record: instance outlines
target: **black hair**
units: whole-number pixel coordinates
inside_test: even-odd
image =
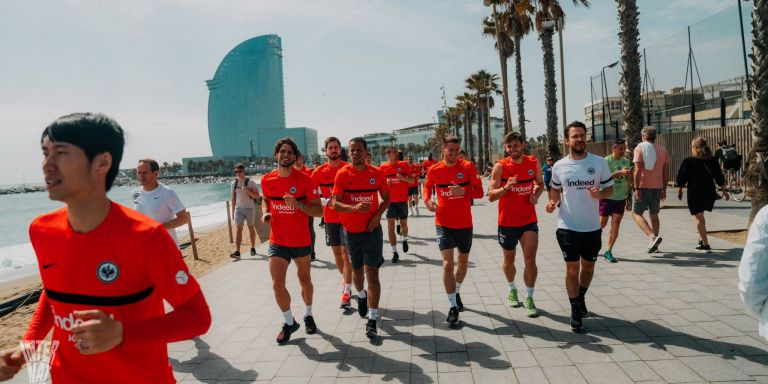
[[[119,171],[119,165],[123,155],[125,141],[123,128],[115,121],[102,113],[75,113],[60,117],[45,128],[41,136],[41,144],[46,137],[53,142],[59,142],[71,144],[83,150],[89,162],[92,162],[96,155],[103,153],[109,153],[112,159],[112,163],[105,180],[105,190],[109,191]]]
[[[367,144],[366,140],[361,137],[355,137],[349,140],[350,143],[355,142],[362,145],[365,150],[367,151]]]
[[[511,132],[504,136],[504,142],[505,144],[510,143],[513,141],[517,141],[522,144],[524,144],[524,140],[522,135],[520,133],[516,132]]]
[[[276,143],[274,150],[274,154],[276,155],[279,153],[280,149],[284,144],[288,144],[292,149],[293,153],[297,158],[300,154],[299,150],[296,144],[291,138],[287,137],[285,138],[279,139]]]
[[[449,144],[450,143],[460,144],[461,141],[460,140],[457,136],[450,134],[444,136],[442,144],[445,145]]]
[[[564,136],[566,139],[569,138],[569,132],[572,127],[580,128],[584,129],[585,133],[587,130],[586,125],[583,123],[579,121],[573,121],[565,128],[564,132]]]
[[[618,138],[614,139],[612,146],[617,146],[621,145],[626,144],[626,140],[621,138]]]
[[[139,164],[144,163],[150,164],[149,165],[152,172],[156,172],[159,171],[159,165],[157,161],[153,159],[149,158],[145,158],[138,161]]]

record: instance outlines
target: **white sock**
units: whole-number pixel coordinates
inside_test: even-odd
[[[359,291],[357,296],[359,297],[357,298],[363,299],[367,297],[366,292],[365,290],[361,290],[362,291]]]
[[[344,292],[348,293],[351,297],[351,284],[346,284],[345,282],[344,287]]]
[[[402,235],[401,237],[403,241],[407,240],[407,235]]]
[[[456,294],[457,293],[450,293],[448,294],[447,294],[449,302],[451,307],[457,307]]]
[[[305,317],[310,316],[312,316],[312,307],[311,305],[307,305],[305,309],[305,313],[304,315]]]
[[[515,290],[516,290],[516,286],[514,282],[514,281],[512,282],[508,282],[509,287],[510,291]]]
[[[533,297],[534,289],[533,287],[527,287],[527,286],[525,287],[526,291],[526,296],[527,298],[531,298]]]
[[[369,320],[377,320],[377,316],[378,308],[369,308],[368,317]]]
[[[287,311],[283,312],[284,320],[285,323],[289,325],[293,325],[294,320],[290,309]]]
[[[460,289],[462,284],[458,282],[456,282],[456,293],[460,293]]]
[[[391,245],[391,248],[393,253],[397,253],[397,250],[396,245]]]

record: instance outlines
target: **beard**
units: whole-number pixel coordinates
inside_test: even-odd
[[[573,153],[579,155],[583,155],[586,151],[586,145],[585,147],[579,148],[575,147],[571,147],[570,150]]]
[[[292,167],[295,163],[295,159],[294,161],[290,160],[283,160],[280,162],[280,166],[283,167]]]
[[[340,155],[338,154],[329,154],[328,156],[329,160],[337,161],[340,157]]]

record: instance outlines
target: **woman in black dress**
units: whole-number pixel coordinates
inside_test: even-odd
[[[720,186],[725,198],[729,199],[728,193],[725,189],[725,179],[720,167],[714,158],[705,138],[697,137],[691,143],[692,156],[685,158],[678,172],[676,180],[678,187],[678,199],[682,200],[683,188],[687,186],[687,202],[690,213],[694,216],[699,237],[698,246],[694,249],[711,252],[711,248],[708,242],[704,215],[705,211],[712,211],[717,195],[715,184]]]

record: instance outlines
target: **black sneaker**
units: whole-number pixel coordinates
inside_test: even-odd
[[[321,220],[318,226],[321,228],[324,228],[325,226],[324,218],[321,218]]]
[[[278,335],[276,340],[280,345],[290,340],[291,334],[297,331],[300,327],[299,323],[294,320],[292,325],[284,324],[281,331]]]
[[[377,335],[377,331],[376,320],[370,319],[369,319],[366,325],[365,330],[366,337],[370,339],[374,339]]]
[[[464,307],[460,297],[460,295],[457,291],[456,296],[457,309],[460,312],[464,311]]]
[[[701,250],[706,252],[707,253],[711,253],[711,246],[707,244],[708,245],[703,245],[703,244],[698,246],[694,249],[699,250]]]
[[[457,323],[459,318],[459,309],[456,307],[451,307],[449,310],[448,314],[447,321],[450,325],[453,325]]]
[[[236,259],[240,259],[240,252],[238,251],[236,251],[230,254],[230,256],[231,258]]]
[[[316,255],[315,253],[311,253],[311,261],[315,261],[316,259]]]
[[[315,334],[317,330],[317,327],[315,322],[313,318],[313,316],[305,316],[304,318],[304,322],[307,334]]]
[[[397,252],[394,252],[393,255],[391,262],[394,263],[398,263],[399,261],[399,256]]]
[[[250,255],[252,256],[256,256],[256,252],[255,248],[252,247],[250,250]]]
[[[367,297],[363,298],[358,297],[357,301],[358,305],[358,312],[360,316],[360,317],[365,318],[368,312]]]
[[[589,317],[589,312],[587,309],[585,302],[585,298],[580,296],[579,299],[579,315],[582,319],[583,318]]]
[[[582,318],[578,312],[576,311],[572,311],[570,323],[570,328],[571,326],[572,331],[577,332],[581,330],[582,328]]]
[[[400,224],[397,224],[396,227],[396,232],[399,236],[401,232],[401,228]]]
[[[409,249],[409,246],[407,240],[403,240],[402,246],[404,253],[407,253]]]

